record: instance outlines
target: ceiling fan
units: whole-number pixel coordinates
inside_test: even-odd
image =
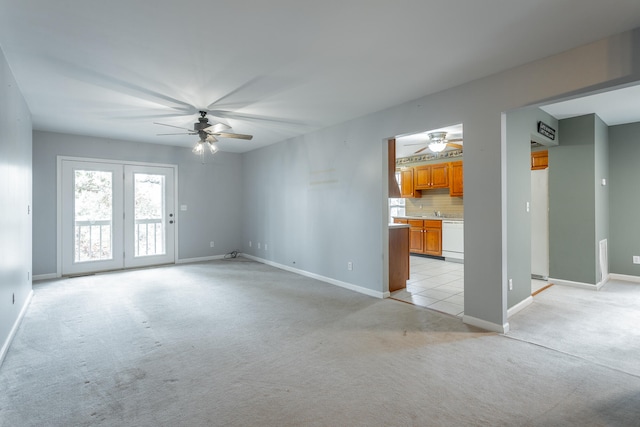
[[[437,153],[441,152],[448,146],[458,149],[462,149],[464,147],[460,144],[455,143],[464,141],[462,138],[458,138],[446,139],[447,132],[432,132],[427,134],[429,140],[425,142],[421,143],[411,144],[407,144],[407,146],[416,145],[425,145],[422,148],[414,152],[414,154],[420,153],[428,148],[431,152]]]
[[[207,116],[207,111],[199,111],[200,117],[194,125],[193,129],[162,123],[154,122],[154,124],[180,129],[187,132],[156,134],[160,136],[171,135],[198,135],[199,139],[193,149],[193,152],[197,154],[203,154],[206,145],[213,155],[219,150],[215,143],[219,140],[215,137],[250,140],[254,137],[252,135],[240,134],[236,133],[226,132],[231,127],[223,123],[210,124]]]

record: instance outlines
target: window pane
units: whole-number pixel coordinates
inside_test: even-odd
[[[75,194],[74,213],[75,234],[74,239],[74,262],[81,262],[112,259],[112,184],[113,178],[111,172],[90,170],[75,170],[74,177],[74,190]]]
[[[134,173],[135,220],[135,257],[153,255],[158,255],[165,254],[165,233],[164,204],[165,184],[163,175],[158,175],[139,173]]]

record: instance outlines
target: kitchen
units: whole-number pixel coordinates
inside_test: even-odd
[[[404,287],[390,287],[392,298],[459,316],[464,312],[464,205],[462,126],[462,124],[415,134],[397,137],[395,141],[395,180],[400,193],[389,199],[389,217],[394,224],[404,224],[408,229],[408,244],[410,255],[410,276]]]

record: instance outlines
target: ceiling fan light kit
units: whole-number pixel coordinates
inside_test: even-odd
[[[413,144],[406,144],[407,146],[416,145],[422,145],[422,147],[413,153],[418,154],[428,149],[433,153],[437,154],[441,153],[448,147],[456,149],[462,150],[462,145],[453,142],[462,142],[462,138],[451,139],[447,139],[447,132],[441,131],[436,132],[431,132],[427,133],[428,140],[424,142]]]
[[[251,140],[254,136],[228,132],[224,132],[231,127],[221,122],[213,124],[209,124],[209,120],[206,116],[208,111],[199,111],[200,116],[192,129],[161,123],[154,123],[156,124],[181,129],[187,132],[177,134],[192,135],[199,135],[199,140],[192,150],[193,153],[204,157],[205,148],[208,148],[211,154],[215,154],[219,149],[215,142],[219,141],[216,137]],[[178,135],[176,134],[157,134],[160,135]]]
[[[445,142],[431,142],[428,147],[430,151],[437,153],[442,152],[447,147],[447,143]]]
[[[428,146],[431,151],[437,153],[442,152],[447,147],[446,136],[446,132],[434,132],[428,134],[429,140],[431,141]]]

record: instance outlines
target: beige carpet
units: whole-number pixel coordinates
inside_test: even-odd
[[[464,426],[637,425],[640,418],[640,378],[634,373],[583,357],[543,346],[465,326],[459,319],[393,300],[379,300],[250,261],[237,259],[36,283],[34,299],[0,370],[0,426]]]

